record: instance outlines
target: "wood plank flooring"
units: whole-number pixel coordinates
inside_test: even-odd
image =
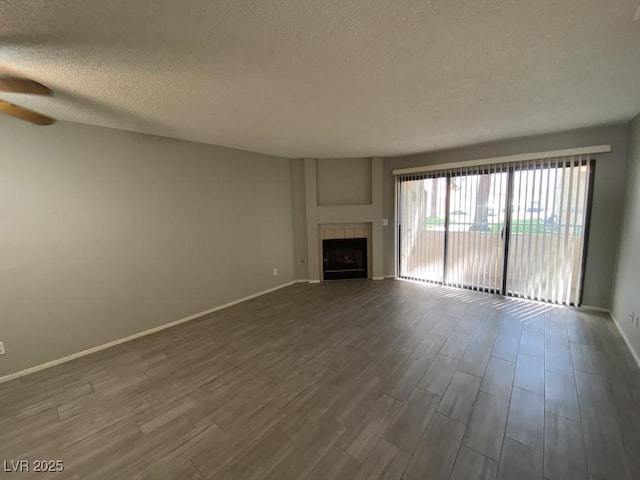
[[[272,479],[276,480],[393,479],[640,479],[640,372],[611,320],[605,315],[489,295],[394,280],[375,282],[362,280],[291,286],[183,325],[0,385],[0,478],[129,479]],[[3,472],[14,460],[63,460],[63,473]]]

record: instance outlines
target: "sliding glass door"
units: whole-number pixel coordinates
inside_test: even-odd
[[[452,172],[449,179],[449,206],[447,227],[446,269],[443,284],[499,293],[503,284],[504,239],[503,227],[505,218],[507,179],[507,171],[497,170],[494,165],[478,169],[462,169]]]
[[[506,291],[509,295],[558,303],[579,304],[585,238],[590,172],[586,159],[579,158],[574,160],[553,163],[541,161],[520,165],[513,171],[513,197],[511,209],[509,248],[507,267]]]
[[[429,281],[453,286],[460,286],[494,292],[500,291],[503,282],[504,236],[503,228],[505,216],[507,180],[507,171],[493,166],[480,169],[463,169],[426,177],[406,178],[401,182],[400,209],[401,213],[400,232],[400,266],[401,276],[412,279]]]
[[[398,185],[399,201],[399,277],[558,303],[579,304],[580,298],[584,253],[588,220],[591,168],[587,157],[580,156],[435,171],[400,177]]]
[[[401,224],[400,235],[400,268],[405,278],[442,283],[443,279],[444,268],[446,205],[448,179],[444,176],[426,176],[422,178],[412,178],[402,183],[402,191],[400,205],[403,220]]]

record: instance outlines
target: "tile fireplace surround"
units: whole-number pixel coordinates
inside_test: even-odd
[[[351,224],[327,224],[318,226],[318,251],[320,266],[320,270],[321,280],[325,280],[322,276],[323,246],[322,240],[358,238],[365,238],[367,241],[367,264],[368,278],[372,279],[372,261],[371,248],[372,244],[371,239],[371,223],[355,223]]]

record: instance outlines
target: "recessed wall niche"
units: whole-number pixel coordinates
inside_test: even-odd
[[[370,158],[353,158],[349,159],[317,159],[317,205],[322,206],[349,205],[372,205],[372,167]]]

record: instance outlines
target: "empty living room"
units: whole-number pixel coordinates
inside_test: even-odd
[[[188,1],[6,0],[0,8],[0,479],[296,480],[634,480],[640,474],[640,0],[574,0],[527,2],[500,0],[192,0]]]

